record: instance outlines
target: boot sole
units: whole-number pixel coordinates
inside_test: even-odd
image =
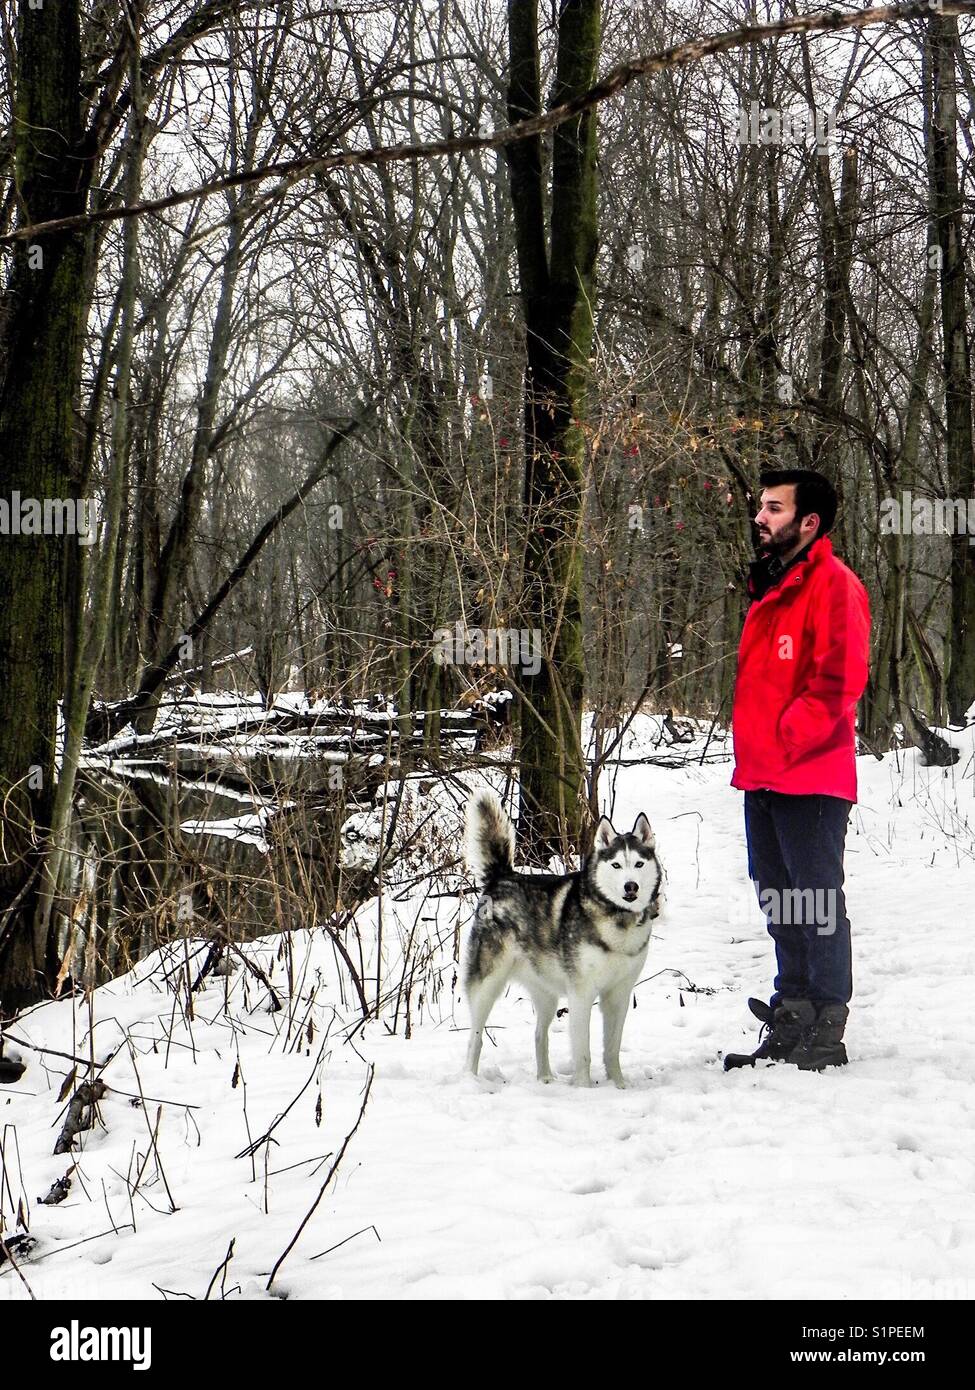
[[[773,1065],[786,1064],[791,1064],[793,1060],[791,1056],[787,1056],[775,1058],[766,1056],[757,1058],[750,1054],[729,1054],[725,1057],[723,1066],[725,1071],[743,1068],[747,1066],[754,1067],[760,1061]]]
[[[819,1058],[797,1059],[795,1063],[800,1070],[821,1071],[832,1066],[839,1066],[848,1064],[848,1057],[844,1048],[842,1052],[830,1056]]]

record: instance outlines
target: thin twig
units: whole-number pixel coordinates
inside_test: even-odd
[[[338,1168],[349,1144],[357,1131],[363,1118],[370,1093],[376,1067],[370,1063],[368,1078],[358,1116],[352,1129],[346,1136],[335,1160],[331,1166],[326,1178],[309,1210],[300,1224],[293,1237],[273,1267],[265,1289],[270,1290],[277,1273],[287,1256],[291,1252],[322,1199],[327,1188]]]
[[[229,1263],[233,1256],[235,1244],[235,1237],[230,1240],[227,1252],[224,1259],[214,1272],[204,1298],[205,1301],[209,1299],[217,1279],[221,1274],[225,1275]],[[223,1292],[223,1279],[221,1282],[221,1292]]]
[[[309,1258],[312,1260],[316,1260],[336,1250],[358,1236],[372,1230],[375,1234],[377,1239],[381,1244],[381,1238],[378,1231],[374,1225],[370,1225],[352,1234],[326,1250]]]

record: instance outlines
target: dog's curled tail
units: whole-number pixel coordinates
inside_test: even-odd
[[[505,812],[497,794],[492,789],[483,789],[472,796],[466,808],[464,832],[464,858],[475,879],[478,889],[482,891],[489,889],[499,874],[512,869],[514,849],[514,827]]]

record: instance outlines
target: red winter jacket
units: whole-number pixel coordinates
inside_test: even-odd
[[[826,794],[856,802],[854,711],[867,681],[870,621],[868,594],[859,579],[834,555],[828,535],[812,542],[805,559],[792,566],[748,611],[741,636],[733,712],[735,767],[731,785],[743,790],[767,789],[792,794]]]

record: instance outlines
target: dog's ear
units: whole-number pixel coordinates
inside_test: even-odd
[[[640,813],[635,822],[632,833],[637,840],[651,850],[655,847],[655,839],[649,821],[644,813]]]
[[[617,838],[617,834],[611,822],[606,816],[602,816],[596,828],[593,847],[597,851],[608,848]]]

